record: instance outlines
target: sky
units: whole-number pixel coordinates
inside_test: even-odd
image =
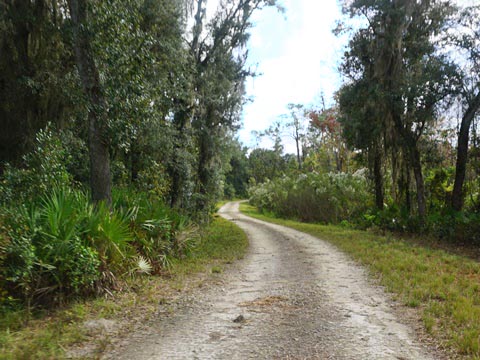
[[[285,9],[284,14],[273,8],[266,8],[253,14],[253,26],[250,31],[251,36],[248,44],[249,56],[247,65],[255,69],[259,76],[247,79],[246,86],[247,97],[252,100],[244,106],[242,117],[243,125],[238,134],[240,141],[251,149],[256,146],[271,147],[269,141],[265,139],[258,145],[251,131],[263,131],[277,120],[287,121],[282,115],[288,114],[287,104],[292,103],[319,106],[323,95],[327,106],[333,105],[333,94],[341,87],[341,76],[338,70],[348,39],[347,35],[339,38],[332,33],[337,21],[343,18],[338,0],[277,0]],[[284,150],[288,153],[295,153],[294,141],[284,137]],[[218,4],[218,0],[208,0],[207,5],[207,13],[213,14]],[[480,0],[456,0],[457,4],[464,6],[480,4]]]
[[[285,8],[285,13],[280,13],[274,8],[263,9],[255,14],[253,18],[254,26],[251,30],[251,37],[249,41],[249,65],[256,69],[259,76],[248,79],[246,85],[247,96],[252,100],[243,107],[243,126],[239,133],[240,140],[247,146],[255,146],[255,138],[250,132],[265,130],[276,120],[280,120],[282,115],[288,113],[287,105],[291,103],[310,104],[320,104],[321,94],[324,95],[327,105],[332,102],[333,93],[340,87],[340,76],[337,70],[346,40],[337,38],[332,32],[336,22],[341,18],[341,10],[336,0],[284,0],[280,2]],[[293,143],[285,145],[286,152],[293,152]]]

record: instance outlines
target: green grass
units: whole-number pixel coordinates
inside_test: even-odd
[[[108,336],[93,337],[81,326],[85,321],[100,318],[122,320],[122,332],[129,333],[129,324],[140,319],[146,321],[157,312],[159,303],[167,303],[181,291],[188,291],[200,286],[210,277],[222,273],[225,266],[244,256],[248,246],[247,237],[236,225],[216,216],[211,224],[203,230],[199,244],[187,257],[173,261],[167,273],[163,277],[143,276],[132,279],[124,285],[129,290],[116,292],[113,297],[79,301],[54,312],[46,313],[28,314],[24,311],[12,312],[0,316],[0,359],[65,359],[65,349],[86,341],[95,342],[98,356],[108,346],[109,340]]]
[[[217,211],[224,205],[233,200],[220,200],[222,201],[218,201],[215,206],[215,207]]]
[[[211,269],[214,268],[220,268],[224,265],[243,257],[248,247],[248,239],[244,232],[234,224],[222,218],[215,216],[214,220],[210,226],[205,230],[200,243],[194,250],[190,256],[184,259],[177,260],[173,260],[171,270],[169,270],[177,276],[187,275],[197,272],[219,272]]]
[[[261,214],[249,204],[241,204],[240,208],[243,213],[253,217],[293,228],[331,242],[339,248],[367,267],[393,297],[405,305],[417,309],[427,332],[434,336],[444,346],[468,358],[480,359],[480,264],[474,260],[442,250],[433,248],[390,235],[382,236],[368,232],[348,229],[339,226],[310,224],[276,218],[269,214]]]

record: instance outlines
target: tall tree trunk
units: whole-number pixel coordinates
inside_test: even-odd
[[[383,185],[382,164],[382,154],[378,145],[375,145],[373,150],[374,154],[373,155],[374,159],[373,160],[375,190],[375,198],[376,206],[379,210],[383,210],[384,204],[384,189]]]
[[[141,153],[137,144],[137,140],[132,138],[131,142],[130,157],[131,162],[130,166],[131,174],[131,182],[134,183],[137,181],[138,177],[140,161],[141,157]]]
[[[298,169],[301,170],[302,168],[302,161],[300,153],[300,145],[299,143],[300,141],[298,133],[298,130],[296,130],[296,134],[295,138],[296,146],[297,157]]]
[[[408,162],[399,158],[398,160],[402,162],[401,163],[398,168],[398,177],[396,185],[395,183],[397,196],[396,203],[399,207],[404,207],[410,215],[411,213],[411,207],[410,184],[410,170],[408,166]]]
[[[401,193],[400,189],[401,185],[400,186],[401,178],[401,170],[399,167],[399,162],[398,155],[392,146],[391,157],[391,194],[394,204],[399,204],[401,201]]]
[[[210,211],[217,192],[217,188],[216,175],[218,170],[215,166],[215,162],[219,150],[218,139],[221,135],[221,131],[216,124],[215,115],[215,107],[211,105],[207,105],[204,115],[203,124],[197,123],[200,126],[196,129],[197,133],[198,158],[197,161],[197,175],[198,179],[197,186],[197,192],[201,195],[198,200],[196,206],[196,210],[207,216]]]
[[[425,189],[420,158],[420,153],[417,148],[416,143],[412,143],[409,150],[411,163],[415,179],[416,184],[417,202],[418,214],[422,225],[423,225],[426,217],[426,202]]]
[[[468,157],[468,147],[470,127],[476,113],[480,107],[480,91],[470,104],[462,119],[460,130],[458,137],[456,168],[454,187],[452,195],[452,208],[457,211],[461,211],[463,207],[463,186],[465,178],[466,168]]]
[[[342,163],[340,155],[340,152],[338,150],[334,150],[334,154],[336,166],[336,172],[339,173],[342,171]]]
[[[214,134],[210,133],[215,129],[200,129],[198,136],[198,166],[197,170],[198,182],[197,184],[198,192],[201,196],[197,198],[196,210],[203,214],[207,214],[212,201],[212,196],[215,192],[214,173],[214,169],[212,166],[212,161],[215,155],[215,146],[212,140],[213,140]]]
[[[394,110],[391,115],[396,131],[401,135],[402,145],[406,162],[406,169],[412,168],[414,174],[416,187],[418,215],[422,226],[424,225],[426,216],[426,199],[424,182],[420,154],[417,143],[418,139],[409,126],[405,126],[400,112],[398,111],[399,107],[392,106],[391,109],[397,109],[397,111]],[[410,176],[407,170],[407,178]]]
[[[178,104],[182,108],[175,112],[173,121],[176,132],[174,137],[173,152],[173,159],[169,162],[168,169],[171,178],[170,199],[170,206],[173,208],[178,208],[182,207],[183,191],[186,180],[186,176],[184,168],[188,164],[180,164],[186,159],[182,159],[182,154],[185,150],[184,147],[188,140],[185,131],[190,113],[185,109],[187,106],[183,100],[177,100]]]
[[[210,177],[209,165],[210,157],[210,151],[211,151],[209,143],[210,141],[209,136],[204,129],[198,136],[198,171],[197,169],[198,177],[198,190],[199,194],[207,196],[208,192],[208,188]]]
[[[404,186],[405,206],[408,214],[411,214],[412,210],[412,206],[411,185],[411,170],[408,164],[409,163],[406,163],[404,169]]]
[[[69,9],[73,25],[74,37],[74,44],[76,61],[84,92],[90,104],[88,114],[89,128],[88,126],[89,138],[90,176],[90,184],[93,202],[105,201],[110,204],[111,202],[111,178],[110,167],[109,144],[106,132],[106,122],[104,116],[105,101],[101,90],[99,78],[98,70],[94,61],[89,37],[86,30],[87,20],[87,0],[68,0]]]

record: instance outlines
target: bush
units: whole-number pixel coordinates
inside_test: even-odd
[[[30,301],[43,302],[50,302],[60,296],[71,295],[84,295],[93,291],[99,278],[99,269],[100,261],[96,249],[85,242],[84,236],[85,232],[81,224],[85,215],[81,210],[80,202],[88,202],[87,195],[70,190],[61,189],[52,191],[50,195],[44,197],[39,204],[33,203],[12,208],[6,211],[3,224],[3,231],[11,239],[6,249],[6,254],[1,267],[7,288],[13,296]]]
[[[359,175],[341,174],[323,174],[312,173],[308,174],[302,174],[296,177],[285,177],[250,188],[250,203],[262,211],[266,210],[273,212],[276,216],[291,218],[309,222],[338,223],[344,220],[351,222],[357,221],[372,204],[372,200],[365,178]]]
[[[138,175],[138,179],[136,181],[137,186],[142,192],[146,192],[155,197],[163,199],[165,198],[170,188],[169,177],[167,176],[165,167],[161,164],[155,161],[148,161],[145,169],[141,170]]]
[[[0,299],[6,300],[10,296],[31,303],[47,304],[59,301],[70,295],[83,296],[115,285],[118,277],[139,272],[159,272],[170,263],[172,258],[186,256],[198,242],[198,230],[187,217],[176,213],[155,197],[127,189],[115,191],[112,208],[101,203],[94,206],[90,203],[88,193],[70,188],[54,188],[50,193],[33,202],[4,209],[0,222],[0,284],[7,294],[0,293]]]
[[[186,256],[197,243],[198,239],[198,230],[195,225],[191,222],[189,217],[178,213],[167,206],[157,197],[145,192],[137,193],[129,189],[124,188],[113,193],[114,203],[114,207],[120,212],[124,212],[128,209],[135,214],[131,226],[134,233],[134,238],[133,245],[143,260],[147,260],[152,268],[152,272],[160,272],[164,267],[168,267],[172,258]]]
[[[160,182],[160,177],[150,188],[146,185],[149,179],[141,176],[143,191],[126,188],[114,190],[112,207],[102,203],[93,206],[88,193],[75,186],[68,169],[72,159],[58,135],[48,129],[38,132],[35,150],[24,157],[25,168],[19,169],[7,166],[0,182],[0,308],[7,308],[11,303],[48,304],[56,303],[70,296],[84,296],[116,285],[119,278],[138,272],[160,272],[163,267],[168,266],[170,259],[188,254],[198,239],[196,228],[188,218],[168,208],[161,199],[168,185]],[[121,163],[117,168],[120,178],[126,175]],[[84,143],[77,143],[76,148],[83,148]],[[85,173],[77,173],[78,178],[84,177]],[[83,155],[77,158],[86,160]]]
[[[397,232],[410,232],[421,231],[421,224],[418,217],[410,214],[407,208],[403,207],[399,207],[393,204],[394,205],[386,206],[382,211],[375,208],[369,209],[357,223],[357,228],[362,229],[375,228]]]
[[[66,169],[69,162],[69,157],[68,153],[63,145],[59,135],[54,133],[48,127],[38,132],[36,136],[36,145],[34,150],[30,153],[24,156],[24,168],[19,169],[6,165],[0,185],[0,201],[4,204],[15,202],[21,202],[30,201],[46,193],[47,190],[58,187],[71,186],[72,178]]]
[[[471,212],[457,212],[451,209],[447,209],[441,213],[437,212],[430,215],[427,222],[428,228],[429,231],[438,238],[445,239],[461,244],[470,243],[468,244],[480,245],[480,214]]]

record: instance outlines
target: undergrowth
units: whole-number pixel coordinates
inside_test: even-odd
[[[112,291],[111,295],[87,300],[79,300],[64,306],[61,309],[28,313],[24,310],[8,312],[6,316],[0,317],[0,359],[61,359],[68,355],[66,350],[75,346],[80,346],[83,342],[88,341],[94,344],[95,353],[88,356],[98,357],[109,344],[109,337],[94,337],[83,324],[88,320],[104,318],[122,322],[122,331],[126,334],[134,324],[144,322],[154,315],[158,308],[158,303],[167,303],[178,295],[179,291],[198,286],[212,274],[221,273],[225,265],[244,256],[248,245],[246,235],[235,225],[221,218],[215,218],[210,225],[203,229],[195,247],[182,257],[174,258],[166,271],[160,276],[139,275],[125,283],[122,290]],[[190,284],[191,274],[206,274],[202,277],[196,277],[197,284]]]

